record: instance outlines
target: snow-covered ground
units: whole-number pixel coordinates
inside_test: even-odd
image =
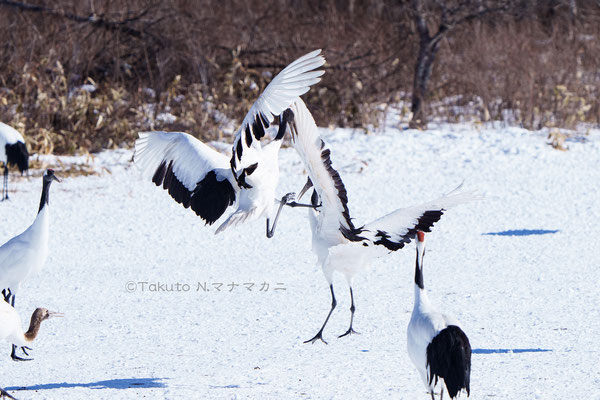
[[[338,339],[347,328],[350,319],[348,289],[341,275],[335,279],[338,306],[323,335],[329,343],[304,344],[320,327],[331,305],[327,285],[312,253],[306,209],[285,209],[274,239],[265,239],[263,219],[217,236],[190,211],[182,208],[163,191],[141,178],[137,169],[129,164],[132,152],[124,150],[97,155],[95,167],[111,171],[94,176],[68,178],[52,187],[50,255],[44,271],[25,283],[15,302],[24,321],[38,305],[67,314],[65,318],[46,321],[32,350],[33,362],[16,363],[9,360],[10,344],[5,342],[0,384],[19,399],[157,398],[266,399],[428,399],[424,387],[406,352],[406,330],[413,304],[414,245],[378,261],[354,281],[357,309],[354,328],[362,334]],[[598,288],[600,251],[600,131],[592,130],[585,140],[568,141],[570,151],[557,151],[545,143],[545,133],[519,129],[446,125],[423,132],[390,129],[372,136],[346,130],[322,131],[332,148],[332,158],[348,189],[351,214],[359,225],[395,209],[431,199],[465,182],[465,190],[477,189],[486,200],[450,209],[429,235],[425,269],[425,285],[438,308],[459,318],[474,348],[471,382],[472,399],[600,399],[600,292]],[[41,187],[41,178],[14,180],[11,175],[11,200],[0,204],[0,244],[24,230],[36,215]],[[306,179],[299,158],[292,148],[282,149],[280,192],[299,191]]]

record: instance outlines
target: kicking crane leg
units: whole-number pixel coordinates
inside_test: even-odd
[[[322,338],[322,334],[325,327],[331,315],[337,304],[334,293],[333,286],[334,285],[330,284],[330,288],[332,297],[332,303],[331,308],[323,325],[317,334],[312,338],[304,342],[305,343],[306,343],[310,342],[314,344],[315,341],[320,340],[326,344],[328,343]]]

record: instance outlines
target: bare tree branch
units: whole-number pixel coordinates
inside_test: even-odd
[[[134,16],[121,21],[110,21],[93,13],[86,17],[60,10],[56,10],[45,6],[32,5],[26,3],[8,0],[0,0],[0,6],[11,7],[27,12],[34,12],[64,18],[71,21],[82,24],[87,24],[110,31],[118,31],[138,39],[151,38],[157,46],[164,46],[164,40],[144,30],[139,30],[130,26],[131,23],[139,21],[149,12],[149,8]]]

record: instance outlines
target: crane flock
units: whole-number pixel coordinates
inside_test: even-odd
[[[312,235],[312,247],[330,289],[332,302],[326,318],[318,332],[304,343],[325,342],[323,332],[337,304],[333,284],[333,274],[337,271],[344,275],[348,284],[351,302],[349,327],[339,338],[357,334],[353,327],[356,308],[352,279],[359,272],[367,269],[377,258],[387,257],[416,239],[417,255],[415,271],[415,305],[408,329],[408,354],[421,376],[430,395],[434,399],[434,389],[439,380],[443,380],[452,399],[463,389],[470,395],[470,347],[468,339],[455,320],[434,311],[427,298],[423,284],[424,232],[429,232],[449,208],[476,199],[474,194],[459,191],[460,187],[438,199],[414,206],[397,209],[367,224],[358,226],[351,216],[348,204],[348,192],[339,173],[333,166],[331,156],[332,148],[324,141],[308,108],[300,97],[321,80],[325,60],[319,49],[297,59],[276,75],[251,107],[234,136],[230,157],[226,156],[185,132],[141,132],[135,143],[134,161],[145,178],[163,188],[175,201],[192,210],[208,225],[222,221],[214,233],[260,218],[266,218],[266,237],[273,237],[280,213],[284,207],[306,207]],[[28,330],[23,332],[20,318],[14,307],[16,295],[24,282],[43,268],[48,252],[49,218],[49,189],[53,181],[60,181],[51,169],[46,169],[42,179],[42,193],[37,217],[29,228],[0,247],[0,287],[5,301],[0,303],[0,337],[9,341],[13,347],[11,356],[14,361],[30,360],[15,355],[18,347],[27,355],[28,346],[38,334],[41,322],[62,315],[39,307],[33,312]],[[287,131],[307,173],[307,181],[297,197],[291,191],[277,200],[276,194],[279,177],[278,155]],[[5,164],[2,200],[8,199],[8,165],[16,165],[22,173],[28,169],[28,155],[23,135],[7,125],[0,123],[0,160]],[[310,201],[307,205],[296,202],[311,190]],[[12,397],[0,388],[0,397]]]

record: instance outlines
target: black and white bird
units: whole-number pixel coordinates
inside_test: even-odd
[[[352,325],[356,307],[354,301],[352,286],[352,280],[356,273],[368,267],[374,259],[402,248],[414,238],[417,230],[429,231],[433,224],[438,221],[448,207],[474,199],[472,193],[459,193],[453,192],[431,202],[395,211],[361,227],[355,226],[349,213],[347,191],[338,172],[333,168],[330,156],[331,151],[319,134],[314,119],[302,100],[298,99],[291,108],[294,113],[294,122],[290,125],[293,145],[304,162],[308,175],[307,183],[299,194],[298,199],[310,188],[314,187],[311,198],[311,202],[314,208],[309,209],[309,217],[312,234],[312,247],[329,285],[332,298],[331,308],[323,325],[316,335],[305,343],[319,340],[323,341],[322,333],[337,303],[335,297],[332,281],[334,270],[343,273],[350,288],[351,304],[351,318],[348,330],[341,337],[355,333]],[[292,201],[288,206],[295,206]]]
[[[266,216],[268,238],[273,235],[278,215],[283,205],[294,196],[290,193],[282,198],[272,227],[270,221],[274,207],[275,192],[279,177],[278,153],[288,124],[294,116],[287,109],[295,99],[308,91],[311,86],[319,82],[324,70],[315,70],[326,62],[318,49],[297,59],[280,72],[269,84],[249,110],[235,136],[230,159],[188,134],[179,132],[156,132],[140,133],[136,144],[134,159],[144,174],[152,179],[157,186],[162,185],[176,201],[185,207],[189,207],[208,224],[212,225],[235,203],[236,208],[218,228],[215,233],[219,233],[228,227]],[[265,146],[261,146],[260,142],[276,115],[280,115],[279,129],[272,140]]]
[[[25,231],[9,240],[0,247],[0,288],[6,302],[14,306],[16,294],[20,289],[22,283],[29,277],[39,272],[44,266],[48,253],[49,221],[49,190],[53,181],[60,181],[55,175],[53,169],[47,169],[44,173],[42,179],[43,183],[42,191],[38,213],[33,223]],[[20,360],[16,353],[14,344],[11,355],[14,360]]]
[[[29,155],[23,136],[16,130],[10,126],[0,122],[0,162],[3,162],[4,166],[4,172],[3,191],[1,200],[8,199],[8,181],[9,165],[16,165],[22,175],[29,167],[28,161]]]
[[[454,398],[464,389],[470,396],[471,346],[467,337],[460,327],[458,321],[453,317],[437,312],[430,302],[424,289],[423,270],[423,259],[425,248],[425,234],[418,230],[415,272],[415,289],[414,306],[407,332],[407,347],[410,358],[418,370],[425,385],[433,400],[435,400],[434,390],[439,380],[443,380],[451,398]],[[443,386],[439,398],[443,399]]]
[[[41,323],[46,320],[53,317],[62,317],[64,314],[50,311],[44,308],[37,308],[32,314],[28,330],[25,333],[22,328],[22,322],[20,317],[15,308],[6,302],[0,301],[0,339],[4,339],[19,346],[24,350],[29,349],[27,346],[32,343],[38,335]],[[32,360],[30,359],[20,359],[23,360]]]

